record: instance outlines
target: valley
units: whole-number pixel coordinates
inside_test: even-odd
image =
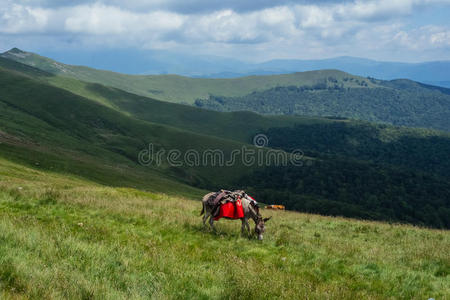
[[[55,74],[0,57],[1,118],[2,141],[0,152],[9,159],[29,165],[38,164],[42,169],[77,175],[99,183],[139,188],[154,191],[200,196],[203,191],[239,187],[253,192],[262,203],[285,204],[288,209],[332,215],[410,223],[448,229],[450,189],[448,158],[450,139],[448,133],[426,129],[412,129],[332,117],[325,118],[289,115],[267,116],[249,112],[218,112],[149,98],[97,83],[91,83]],[[189,152],[219,151],[225,161],[231,160],[233,151],[246,148],[266,152],[277,150],[288,156],[297,149],[303,154],[301,167],[269,165],[245,164],[241,155],[230,166],[219,166],[208,163],[195,166],[172,164],[165,159],[162,164],[142,164],[138,156],[152,145],[154,152],[176,150],[182,159]],[[254,136],[262,134],[268,139],[269,147],[259,148],[252,146]]]

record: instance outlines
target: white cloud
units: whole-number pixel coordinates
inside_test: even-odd
[[[187,40],[194,42],[242,43],[260,43],[269,41],[278,38],[287,38],[292,37],[299,33],[295,25],[296,21],[294,13],[288,7],[277,7],[251,13],[239,14],[230,10],[219,11],[212,14],[187,18],[183,25],[183,30],[179,33]]]
[[[407,18],[426,5],[450,4],[450,0],[392,0],[364,1],[358,0],[339,3],[326,1],[322,4],[293,4],[289,1],[281,1],[282,5],[273,7],[268,0],[261,9],[248,9],[252,4],[248,1],[246,8],[237,2],[232,5],[242,10],[221,9],[207,13],[187,13],[182,9],[170,11],[170,7],[175,5],[182,7],[184,2],[155,0],[149,1],[136,0],[128,4],[132,9],[119,6],[119,2],[111,0],[92,4],[86,3],[73,6],[69,4],[53,8],[36,6],[33,1],[27,1],[28,5],[14,3],[8,0],[0,10],[0,34],[15,35],[39,35],[63,44],[70,40],[71,44],[88,45],[106,45],[110,47],[125,47],[197,50],[202,53],[256,57],[272,58],[277,56],[310,58],[320,56],[355,55],[398,50],[413,51],[427,51],[431,49],[449,49],[450,25],[412,27]],[[197,0],[197,4],[204,4],[206,0]],[[139,6],[146,9],[136,10]]]
[[[450,46],[450,28],[443,28],[437,29],[439,28],[434,28],[430,31],[433,31],[428,35],[430,41],[432,45],[443,46]]]
[[[148,13],[135,13],[123,10],[119,8],[111,6],[107,6],[102,4],[89,5],[78,6],[68,9],[62,9],[58,11],[66,16],[64,26],[67,31],[72,32],[100,35],[109,34],[124,34],[141,33],[144,31],[161,32],[178,29],[182,24],[185,17],[174,13],[160,11],[156,11]]]
[[[38,8],[32,8],[15,4],[10,4],[0,8],[0,32],[11,34],[31,31],[35,32],[44,31],[48,21],[49,11],[44,9]]]
[[[394,16],[399,16],[411,14],[415,1],[407,0],[382,0],[378,1],[358,1],[354,3],[350,4],[346,4],[338,7],[338,13],[339,17],[344,18],[350,18],[358,20],[366,21],[388,19]]]

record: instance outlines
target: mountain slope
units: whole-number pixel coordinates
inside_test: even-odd
[[[261,133],[268,135],[270,147],[277,147],[291,151],[297,147],[316,156],[325,151],[340,154],[346,153],[348,157],[359,158],[365,160],[372,160],[383,163],[399,164],[409,167],[416,167],[420,166],[420,170],[446,175],[449,168],[445,159],[446,141],[450,136],[445,133],[440,133],[428,130],[401,129],[392,127],[332,118],[310,118],[291,116],[263,116],[247,112],[222,113],[195,108],[190,106],[168,103],[136,95],[97,84],[91,84],[51,75],[49,83],[78,94],[132,117],[185,130],[247,143],[251,143],[254,135]],[[385,83],[388,88],[395,87],[406,90],[411,90],[412,94],[419,91],[424,85],[405,80],[397,80]],[[24,71],[22,64],[0,59],[0,67],[4,61],[9,62],[8,69],[35,76],[35,69]],[[450,90],[431,86],[424,86],[439,93],[450,92]],[[394,148],[407,147],[415,150],[408,153],[402,151],[396,154]],[[413,145],[408,142],[400,142],[407,145],[394,145],[390,144],[414,139],[419,141]],[[434,156],[429,159],[422,154],[430,152],[436,146]],[[416,163],[407,165],[412,161]],[[418,150],[417,146],[423,147]],[[361,157],[359,153],[364,153]]]
[[[245,112],[226,113],[209,111],[191,106],[165,102],[146,97],[140,96],[114,88],[98,84],[87,83],[71,78],[57,76],[23,64],[0,57],[0,66],[6,69],[65,90],[91,100],[129,116],[139,119],[204,134],[250,143],[253,136],[262,130],[275,127],[286,127],[301,123],[332,122],[321,118],[301,118],[293,116],[262,116],[255,113]]]
[[[250,113],[217,113],[188,106],[157,101],[111,88],[64,79],[58,84],[74,85],[76,90],[87,98],[50,85],[46,80],[56,83],[62,77],[36,75],[33,68],[8,66],[12,69],[0,68],[0,125],[1,135],[0,154],[6,158],[38,165],[43,169],[78,175],[104,184],[137,187],[150,190],[201,195],[201,191],[191,187],[183,188],[183,184],[211,190],[222,188],[248,188],[263,202],[282,201],[288,208],[355,217],[407,222],[437,227],[448,227],[449,212],[450,187],[448,168],[446,163],[450,140],[447,134],[432,131],[405,129],[388,126],[381,127],[371,124],[339,119],[292,117],[265,117]],[[346,147],[335,140],[311,139],[311,143],[297,146],[310,157],[302,157],[301,162],[306,167],[286,166],[272,159],[281,155],[288,161],[292,161],[290,144],[272,144],[289,152],[250,147],[254,133],[265,133],[269,138],[269,145],[281,139],[300,136],[306,132],[325,137],[327,132],[346,132],[345,139],[354,144],[365,144],[366,153],[357,148],[347,152],[341,150]],[[308,176],[317,188],[328,182],[333,182],[329,188],[308,189],[301,181]],[[441,146],[443,151],[434,151],[433,155],[426,155],[426,150]],[[375,178],[369,188],[359,178]],[[187,160],[187,154],[197,156],[197,161]],[[421,187],[421,191],[435,191],[419,193],[410,186]],[[374,196],[392,201],[372,201]],[[423,148],[411,147],[412,139]],[[336,153],[339,157],[330,156],[327,147]],[[385,186],[382,191],[371,187]],[[341,127],[348,123],[348,129]]]
[[[161,177],[187,183],[205,186],[207,181],[213,182],[217,180],[224,184],[235,175],[246,171],[237,161],[234,168],[225,168],[220,172],[205,168],[174,167],[165,160],[158,166],[139,166],[138,157],[141,150],[148,149],[150,143],[154,144],[157,149],[176,149],[182,151],[190,149],[199,150],[220,148],[226,156],[234,149],[242,147],[241,143],[194,133],[133,118],[87,99],[0,68],[0,87],[2,94],[0,101],[0,112],[2,116],[0,123],[2,142],[0,146],[5,153],[27,161],[31,159],[27,154],[27,149],[64,158],[83,161],[86,155],[86,162],[98,160],[98,164],[110,165],[118,168],[117,173],[136,170],[149,176],[138,181],[141,185],[152,176]],[[42,167],[60,168],[71,173],[72,169],[66,167],[64,162],[57,162],[47,157],[48,163]],[[13,150],[8,147],[20,147],[22,151]],[[90,172],[82,172],[89,177]]]
[[[311,116],[324,116],[347,117],[376,122],[415,127],[424,127],[450,131],[450,90],[404,80],[386,81],[360,77],[336,70],[327,70],[268,76],[256,76],[228,79],[211,79],[193,78],[171,75],[135,76],[97,70],[85,67],[66,65],[38,55],[17,49],[13,49],[0,56],[39,68],[52,74],[61,75],[47,78],[48,82],[76,93],[81,92],[92,94],[86,87],[75,90],[77,85],[70,82],[64,82],[64,78],[79,79],[86,82],[96,83],[113,87],[132,93],[166,101],[190,104],[195,104],[200,107],[221,111],[247,110],[261,113],[278,114],[297,114]]]
[[[254,91],[261,91],[278,86],[308,86],[320,83],[322,79],[328,76],[342,77],[349,76],[356,79],[362,79],[358,77],[334,71],[320,71],[308,73],[302,73],[267,76],[255,76],[233,79],[212,79],[192,78],[175,75],[150,75],[144,76],[123,74],[99,70],[81,66],[73,66],[60,63],[33,53],[21,51],[17,48],[1,54],[3,58],[17,61],[40,69],[50,73],[78,79],[83,81],[103,84],[121,89],[125,91],[166,101],[192,104],[197,99],[206,99],[210,95],[237,96],[243,96]],[[359,86],[353,82],[347,82],[344,87]],[[373,86],[369,81],[368,86]]]
[[[449,255],[450,235],[448,231],[427,229],[410,226],[351,220],[288,212],[262,211],[263,216],[273,216],[267,224],[263,242],[240,237],[240,222],[222,220],[216,224],[219,233],[211,233],[202,229],[199,203],[183,197],[144,192],[135,189],[110,187],[73,177],[22,166],[0,158],[0,299],[99,298],[247,298],[251,299],[274,298],[323,298],[376,299],[395,298],[422,299],[429,298],[444,299],[450,294],[448,278],[450,272]]]

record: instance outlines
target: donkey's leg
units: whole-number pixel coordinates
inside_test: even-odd
[[[244,218],[241,219],[242,223],[241,230],[243,236],[245,232],[247,232],[247,236],[251,235],[250,234],[250,229],[248,221],[248,219],[244,217]]]
[[[211,228],[215,233],[216,229],[216,227],[215,229],[213,222],[214,224],[214,219],[211,213],[209,220],[209,223]]]
[[[206,225],[206,221],[208,217],[209,216],[205,213],[204,217],[203,215],[203,221],[202,219],[203,223],[203,227],[207,226]]]
[[[209,214],[209,211],[204,203],[203,204],[204,213],[203,218],[203,224],[204,228],[206,226],[206,222],[208,218]]]
[[[242,223],[241,228],[241,234],[244,235],[246,227],[245,220],[245,218],[241,218]]]
[[[249,237],[250,235],[250,226],[248,220],[249,219],[245,219],[245,224],[247,229],[247,233]]]
[[[206,226],[206,223],[208,220],[209,217],[209,224],[211,229],[212,225],[211,227],[212,218],[213,218],[211,213],[209,212],[208,212],[204,219],[204,225],[206,229],[207,224]]]

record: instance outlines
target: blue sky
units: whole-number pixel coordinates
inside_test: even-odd
[[[217,0],[128,0],[81,1],[27,0],[20,1],[0,0],[0,52],[15,47],[44,54],[52,52],[101,51],[106,49],[110,52],[116,49],[122,53],[128,49],[132,52],[149,50],[168,51],[184,54],[224,56],[245,61],[258,62],[277,58],[316,59],[344,56],[355,56],[380,60],[413,62],[435,60],[450,60],[450,0],[384,0],[374,1],[244,0],[221,1]]]

